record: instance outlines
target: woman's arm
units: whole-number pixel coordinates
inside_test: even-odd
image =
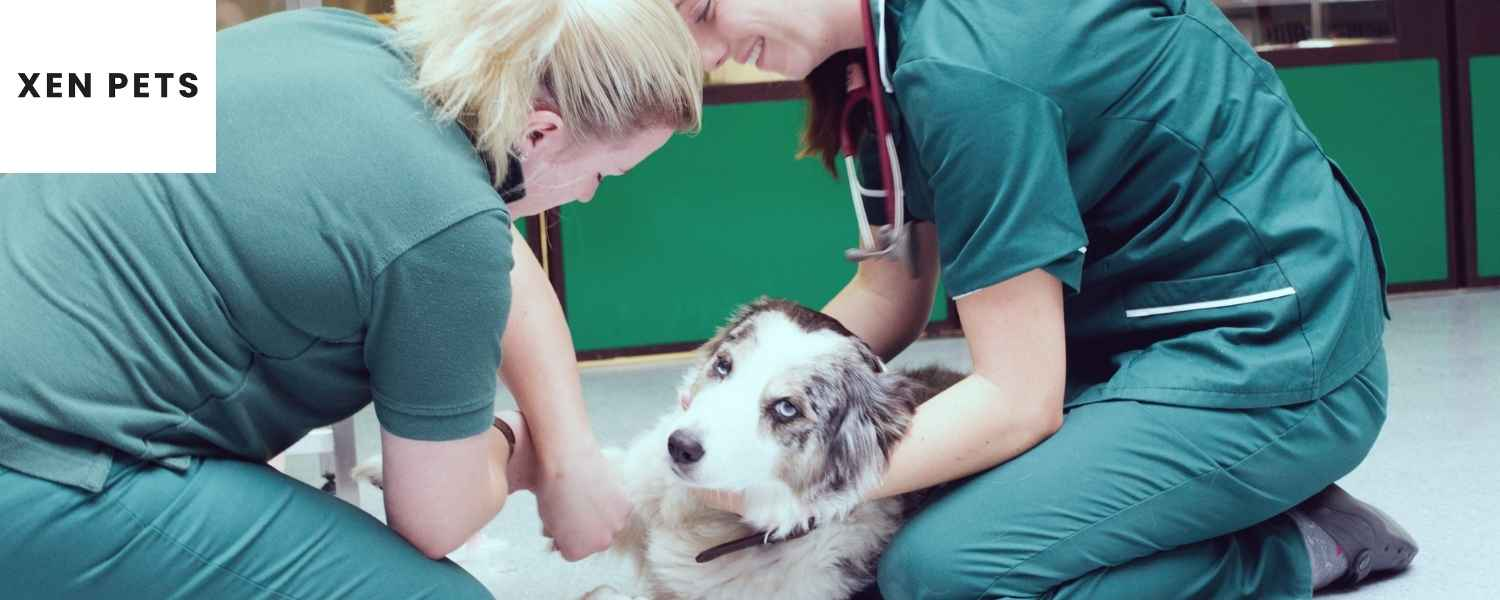
[[[586,414],[570,333],[549,282],[523,237],[513,229],[511,299],[508,321],[500,342],[504,358],[500,373],[526,417],[524,427],[518,434],[517,462],[512,464],[505,439],[492,428],[475,437],[447,442],[421,442],[382,432],[386,508],[389,525],[431,558],[442,558],[459,546],[497,515],[510,491],[532,489],[537,495],[546,531],[566,559],[576,560],[608,548],[614,535],[624,524],[630,511],[617,475],[603,458]]]
[[[502,339],[503,364],[499,373],[524,415],[534,444],[539,467],[538,478],[557,476],[557,471],[572,457],[599,452],[599,444],[591,428],[582,396],[579,370],[570,332],[563,311],[544,270],[519,232],[513,232],[515,265],[511,275],[513,299],[506,331]]]
[[[1061,426],[1065,375],[1065,350],[1061,283],[1043,270],[1035,270],[956,300],[976,370],[972,375],[921,405],[906,437],[896,449],[881,487],[868,497],[872,499],[897,495],[952,481],[984,470],[1019,456],[1051,435]]]
[[[385,506],[388,525],[426,555],[438,559],[456,549],[495,516],[513,486],[504,470],[508,451],[504,438],[491,426],[495,389],[495,365],[501,362],[501,338],[507,334],[503,318],[515,305],[509,279],[514,261],[507,248],[494,246],[514,233],[508,218],[497,211],[471,217],[405,252],[383,270],[372,287],[370,320],[365,340],[365,353],[377,415],[381,422]]]
[[[823,312],[833,317],[870,345],[883,360],[889,360],[902,351],[920,336],[929,319],[938,279],[936,228],[929,222],[910,223],[907,234],[914,236],[919,248],[919,276],[914,279],[901,261],[881,259],[860,262],[851,281],[823,308]]]
[[[570,331],[560,304],[541,265],[518,233],[514,233],[515,268],[512,273],[513,301],[506,333],[501,340],[504,360],[500,373],[524,416],[533,447],[517,450],[520,455],[535,455],[535,471],[524,484],[537,495],[544,530],[566,560],[578,560],[609,548],[616,533],[627,523],[630,508],[620,476],[604,457],[590,424],[581,390],[580,374]]]
[[[406,439],[382,430],[381,440],[384,475],[384,501],[388,525],[425,555],[435,560],[443,558],[463,544],[499,512],[509,491],[502,465],[507,455],[505,439],[493,428],[479,435],[455,441],[433,442]]]

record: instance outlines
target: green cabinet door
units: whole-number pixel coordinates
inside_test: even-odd
[[[1391,284],[1445,280],[1449,274],[1445,169],[1439,64],[1433,59],[1361,64],[1290,68],[1278,71],[1296,107],[1330,155],[1339,163],[1367,203],[1381,235]]]
[[[1473,116],[1474,166],[1476,193],[1476,234],[1478,254],[1478,274],[1483,277],[1500,277],[1500,56],[1483,56],[1471,59],[1471,87]]]

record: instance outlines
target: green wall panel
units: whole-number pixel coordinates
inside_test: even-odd
[[[1328,152],[1340,164],[1369,207],[1381,236],[1391,284],[1443,280],[1448,275],[1445,176],[1439,66],[1435,59],[1418,60],[1284,69],[1279,72],[1298,110]]]
[[[678,136],[625,177],[608,179],[591,204],[566,206],[561,213],[568,318],[580,351],[695,341],[708,338],[736,306],[764,294],[820,307],[848,282],[855,269],[841,253],[859,242],[846,182],[829,177],[816,160],[794,160],[804,109],[801,100],[707,107],[704,131],[696,137]],[[934,320],[946,319],[946,302],[935,302]]]
[[[1478,255],[1478,272],[1485,277],[1500,277],[1500,56],[1475,57],[1471,61],[1471,75],[1475,160],[1476,208]]]

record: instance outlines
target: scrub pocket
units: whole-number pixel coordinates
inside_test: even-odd
[[[1237,307],[1279,299],[1294,295],[1295,290],[1282,274],[1277,264],[1268,264],[1233,273],[1188,279],[1145,283],[1128,292],[1124,299],[1126,319],[1138,319],[1214,311],[1208,314],[1189,315],[1179,318],[1189,320],[1206,316],[1211,319],[1229,315]]]
[[[1129,361],[1100,391],[1109,397],[1219,408],[1247,408],[1279,405],[1313,400],[1315,385],[1312,351],[1303,335],[1301,313],[1295,289],[1274,262],[1235,272],[1195,278],[1142,283],[1122,296],[1123,316],[1131,335],[1152,341],[1140,350],[1129,352]]]

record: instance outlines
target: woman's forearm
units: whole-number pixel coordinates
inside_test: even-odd
[[[996,385],[980,375],[971,375],[921,406],[906,436],[893,453],[888,471],[880,487],[867,497],[872,499],[899,495],[966,477],[1010,460],[1035,446],[1056,431],[1061,424],[1061,413],[1048,402],[1040,402],[1029,395],[1037,393],[1024,385],[1012,387]]]
[[[821,310],[834,318],[867,343],[884,360],[889,360],[902,351],[918,338],[926,319],[913,317],[916,309],[877,292],[859,278],[854,278]]]
[[[894,452],[885,481],[875,497],[900,494],[965,477],[1010,460],[1041,442],[1062,426],[1066,372],[1066,349],[1061,282],[1040,268],[962,297],[957,301],[974,364],[974,374],[920,406],[908,434]]]
[[[524,415],[542,470],[558,464],[570,453],[597,449],[598,444],[590,426],[581,391],[580,376],[570,332],[560,305],[543,270],[522,237],[513,230],[515,265],[512,272],[512,303],[505,333],[502,339],[503,362],[500,374]]]

